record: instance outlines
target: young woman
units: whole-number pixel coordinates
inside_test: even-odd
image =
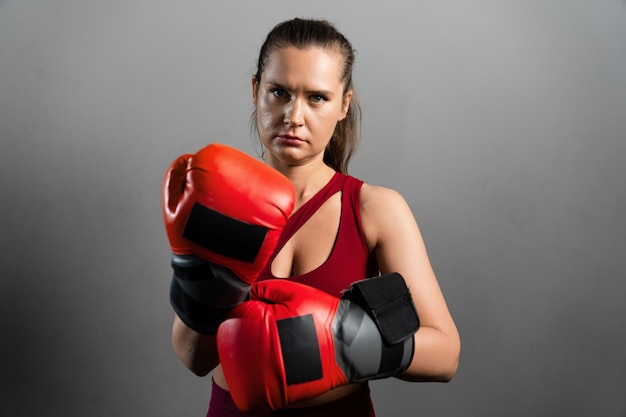
[[[409,289],[421,322],[419,330],[414,335],[414,353],[409,366],[395,377],[409,381],[449,381],[455,374],[459,359],[460,339],[433,271],[416,221],[403,197],[393,190],[367,184],[347,175],[347,165],[357,145],[359,109],[352,81],[354,51],[348,40],[327,21],[293,19],[277,25],[269,34],[261,49],[256,73],[252,79],[252,98],[255,109],[256,126],[263,148],[265,161],[290,179],[296,189],[296,205],[275,253],[261,275],[260,280],[281,278],[296,281],[320,289],[338,297],[352,282],[376,275],[397,272],[403,277]],[[208,416],[243,416],[233,404],[217,353],[214,337],[194,332],[176,316],[173,329],[173,343],[176,352],[185,365],[199,376],[213,371],[213,388]],[[342,386],[277,413],[281,415],[308,416],[374,416],[367,381]]]

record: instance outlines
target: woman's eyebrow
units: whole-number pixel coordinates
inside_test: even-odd
[[[333,96],[333,92],[330,90],[325,89],[321,88],[322,89],[311,89],[306,91],[307,94],[314,95],[319,95],[326,96],[328,97]],[[266,81],[266,85],[276,88],[278,88],[282,89],[286,91],[293,91],[293,88],[288,87],[278,82],[270,80]]]

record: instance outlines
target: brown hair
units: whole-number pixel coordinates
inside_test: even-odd
[[[277,24],[269,33],[260,50],[255,78],[258,85],[265,67],[266,61],[271,52],[282,48],[291,46],[301,49],[313,46],[336,50],[340,52],[344,58],[344,66],[342,74],[342,81],[344,85],[344,94],[352,90],[353,94],[349,106],[346,117],[337,123],[331,139],[324,152],[324,162],[333,169],[345,174],[350,160],[357,148],[359,140],[361,110],[353,87],[352,72],[355,59],[355,52],[350,42],[336,29],[334,25],[325,20],[317,20],[296,18]],[[256,122],[253,122],[253,129],[256,130]],[[251,120],[256,120],[256,112]]]

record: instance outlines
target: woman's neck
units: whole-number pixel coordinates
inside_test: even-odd
[[[296,193],[296,209],[305,203],[325,186],[331,179],[334,176],[335,172],[332,168],[323,163],[308,164],[297,166],[287,166],[275,167],[288,178],[293,183]]]

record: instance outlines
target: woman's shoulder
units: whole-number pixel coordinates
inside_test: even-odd
[[[404,197],[397,191],[391,188],[363,183],[361,190],[360,205],[362,226],[368,241],[371,243],[378,241],[385,232],[400,227],[408,222],[414,222],[414,217]]]
[[[391,188],[363,183],[361,190],[361,197],[360,197],[362,209],[374,209],[406,204],[404,197],[397,191]]]

